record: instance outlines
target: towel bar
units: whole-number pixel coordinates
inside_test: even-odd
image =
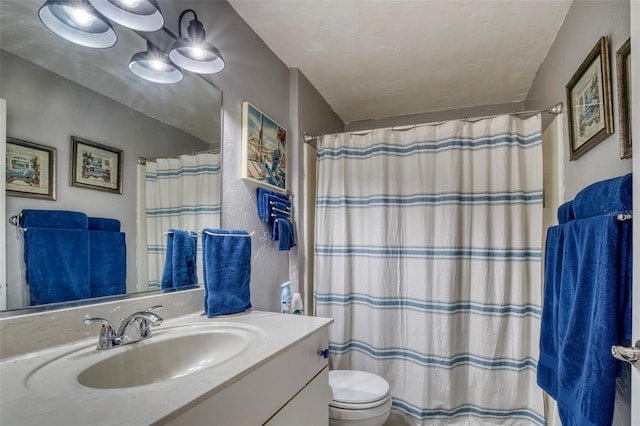
[[[290,215],[291,213],[292,212],[276,208],[272,208],[272,211],[278,212],[283,214]],[[275,216],[273,213],[270,215]]]
[[[22,217],[22,213],[18,213],[20,214],[10,216],[8,219],[8,222],[12,225],[18,228],[24,232],[26,232],[27,229],[20,226],[20,218]]]
[[[617,215],[617,220],[620,221],[624,221],[632,219],[632,214],[628,213],[622,213]]]
[[[208,231],[203,231],[204,234],[214,236],[234,237],[250,237],[254,235],[254,232],[252,232],[248,234],[228,234],[216,233]]]

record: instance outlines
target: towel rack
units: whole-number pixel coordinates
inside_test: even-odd
[[[22,213],[18,213],[20,214],[10,216],[8,219],[8,222],[12,225],[18,228],[24,232],[26,232],[27,229],[20,226],[20,220],[22,216]]]
[[[278,212],[290,216],[291,212],[290,210],[284,210],[277,208],[273,207],[275,208],[272,208],[272,211]],[[276,216],[273,212],[271,215],[272,216]]]
[[[622,221],[631,220],[633,217],[634,216],[630,213],[622,213],[617,215],[617,219],[618,221]]]
[[[212,236],[216,236],[233,237],[250,237],[254,235],[254,231],[248,234],[230,234],[216,233],[208,231],[203,231],[204,234]]]

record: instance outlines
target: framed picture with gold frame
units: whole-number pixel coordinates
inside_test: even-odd
[[[612,134],[614,130],[613,121],[611,83],[609,56],[609,44],[608,37],[604,36],[598,41],[566,86],[566,90],[568,113],[568,122],[570,153],[570,160],[576,160]]]
[[[6,141],[6,195],[51,200],[56,200],[56,148],[25,141],[8,137]]]
[[[629,38],[620,48],[616,53],[617,83],[618,93],[619,135],[621,151],[621,159],[632,158],[631,108],[631,47]]]
[[[122,178],[123,152],[121,150],[73,136],[71,138],[72,149],[70,174],[71,176],[71,186],[122,194]]]

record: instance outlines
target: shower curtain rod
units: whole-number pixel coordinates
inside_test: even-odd
[[[555,115],[557,115],[563,112],[563,103],[560,102],[547,109],[541,109],[518,112],[508,113],[507,115],[517,116],[522,115],[530,115],[540,113],[549,113]],[[443,120],[441,121],[411,125],[387,127],[387,129],[402,131],[424,126],[437,126],[452,120]],[[474,122],[489,118],[492,118],[502,114],[491,115],[468,118],[464,118],[463,121]],[[312,136],[305,133],[303,135],[303,139],[305,143],[309,143],[320,138],[325,135],[320,135]],[[378,129],[368,129],[370,130],[353,131],[344,133],[359,135],[367,134]]]
[[[184,154],[179,154],[165,157],[149,158],[142,157],[138,157],[137,163],[141,165],[145,165],[148,162],[154,162],[159,158],[178,158],[182,155],[189,155],[204,154],[208,153],[215,154],[219,154],[221,150],[217,149],[219,150],[211,149],[213,150],[209,150],[193,152]]]

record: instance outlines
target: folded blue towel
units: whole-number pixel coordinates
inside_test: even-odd
[[[271,216],[271,201],[278,202],[286,207],[290,207],[291,203],[288,196],[285,194],[278,193],[260,188],[258,188],[257,193],[257,204],[258,214],[261,219],[265,222],[270,222]]]
[[[279,251],[287,251],[296,246],[295,239],[295,235],[293,225],[289,220],[281,218],[277,219],[277,225],[279,237]]]
[[[202,233],[203,245],[203,265],[205,294],[204,299],[204,306],[205,314],[209,317],[243,312],[251,308],[250,295],[251,253],[251,239],[246,231],[229,231],[218,229],[203,229]]]
[[[170,229],[167,238],[167,242],[165,262],[161,284],[164,290],[172,291],[179,287],[198,285],[197,278],[196,258],[197,252],[197,234],[187,231],[175,229]]]
[[[26,280],[30,290],[31,305],[36,305],[82,299],[91,297],[89,266],[89,230],[77,229],[42,228],[29,226],[24,235],[24,258],[26,273]]]
[[[573,209],[573,201],[569,201],[559,206],[557,214],[559,224],[563,224],[575,219],[575,215]]]
[[[125,234],[120,232],[93,230],[89,230],[89,236],[90,262],[89,266],[90,276],[91,297],[97,297],[114,295],[126,293],[126,249]]]
[[[69,229],[88,229],[88,219],[86,214],[72,211],[56,210],[38,210],[24,209],[20,217],[20,226],[23,228],[37,227],[46,228]]]
[[[621,363],[611,356],[610,349],[612,345],[621,344],[630,327],[630,301],[631,283],[629,270],[631,251],[627,248],[631,227],[629,223],[620,223],[614,216],[603,215],[594,217],[574,220],[550,229],[547,236],[545,275],[545,302],[542,318],[538,372],[538,384],[557,400],[561,421],[567,425],[611,425],[615,396],[615,377],[621,370]]]
[[[619,177],[598,182],[588,186],[579,192],[576,196],[573,202],[573,209],[576,218],[584,218],[608,214],[611,215],[616,215],[620,213],[629,213],[632,209],[632,173]]]
[[[90,230],[103,231],[107,231],[120,232],[121,228],[120,220],[114,219],[104,218],[92,217],[88,217],[88,229]]]

